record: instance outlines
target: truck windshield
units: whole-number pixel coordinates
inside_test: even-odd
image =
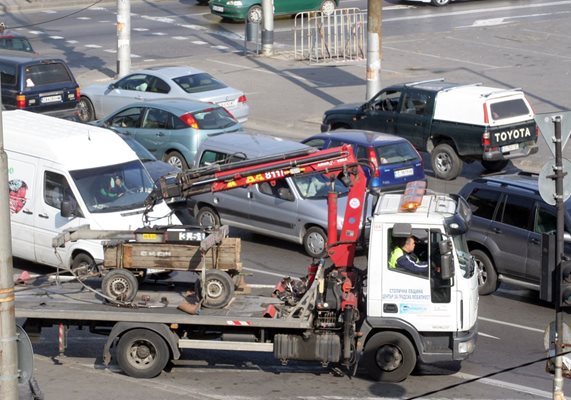
[[[71,175],[90,213],[100,213],[130,210],[144,207],[144,201],[153,189],[154,185],[148,173],[139,160],[134,160],[127,163],[90,169],[71,171]]]
[[[465,237],[462,233],[461,235],[453,235],[452,237],[454,245],[458,259],[460,267],[463,272],[463,277],[468,279],[472,277],[475,271],[475,264],[471,255],[468,249],[468,246]]]

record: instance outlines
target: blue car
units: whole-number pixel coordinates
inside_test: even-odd
[[[376,175],[380,178],[381,189],[384,191],[403,190],[408,182],[418,180],[425,180],[424,168],[422,158],[408,140],[389,134],[360,130],[336,130],[315,135],[300,141],[305,144],[320,149],[335,147],[345,144],[351,144],[358,159],[371,163],[378,169]],[[365,167],[365,172],[370,178],[370,170]]]

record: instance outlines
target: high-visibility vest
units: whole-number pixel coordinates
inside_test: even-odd
[[[392,269],[396,269],[397,267],[397,261],[400,257],[404,255],[404,251],[399,247],[395,247],[392,252],[390,256],[389,263],[389,268]]]

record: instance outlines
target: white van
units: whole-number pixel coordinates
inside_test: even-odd
[[[87,267],[103,260],[103,247],[100,241],[76,241],[54,251],[52,240],[56,235],[66,229],[88,224],[92,230],[132,230],[143,226],[144,201],[153,188],[153,181],[133,150],[114,131],[21,110],[2,112],[4,145],[8,158],[8,168],[12,245],[13,256],[54,267],[71,268]],[[154,207],[149,219],[153,225],[181,224],[163,201]],[[115,186],[122,179],[121,189]]]

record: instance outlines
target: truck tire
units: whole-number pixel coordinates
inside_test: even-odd
[[[79,122],[86,123],[91,121],[95,119],[95,113],[93,105],[89,99],[82,95],[78,104],[78,118]]]
[[[195,218],[197,224],[202,227],[206,228],[211,227],[215,228],[220,226],[220,218],[217,212],[212,208],[208,206],[204,206],[199,208]]]
[[[461,160],[452,146],[446,143],[441,143],[434,148],[431,153],[431,162],[434,174],[437,178],[445,180],[451,180],[456,178],[461,172],[463,164]]]
[[[134,299],[138,290],[138,282],[135,276],[130,271],[123,269],[113,269],[106,273],[102,281],[102,293],[115,300],[129,302]]]
[[[204,296],[202,304],[205,308],[212,308],[217,309],[225,307],[230,301],[233,298],[235,285],[230,275],[223,271],[213,269],[206,271],[204,285],[201,281],[201,292]]]
[[[91,256],[85,253],[78,253],[73,257],[71,265],[71,269],[74,274],[75,275],[80,278],[85,277],[91,272],[95,269],[95,262]]]
[[[377,333],[366,343],[363,356],[364,364],[369,374],[374,380],[388,382],[399,382],[405,380],[410,374],[416,365],[417,359],[416,351],[413,345],[407,337],[400,333],[387,331]]]
[[[177,151],[172,151],[168,153],[165,153],[162,160],[182,170],[187,169],[188,169],[188,164],[185,159],[183,155]]]
[[[484,169],[491,172],[498,172],[502,170],[506,167],[509,162],[509,160],[488,161],[482,160],[481,163]]]
[[[496,291],[499,285],[497,273],[493,263],[485,252],[481,250],[476,249],[471,251],[472,256],[475,258],[476,265],[477,267],[479,291],[479,295],[489,295]]]
[[[305,250],[308,255],[314,258],[321,258],[327,256],[327,236],[325,232],[322,228],[315,226],[308,228],[303,238],[303,245]]]
[[[170,352],[166,342],[159,334],[147,329],[134,329],[127,332],[121,336],[117,345],[116,355],[118,364],[124,373],[131,377],[146,379],[153,378],[159,375],[170,360]]]

